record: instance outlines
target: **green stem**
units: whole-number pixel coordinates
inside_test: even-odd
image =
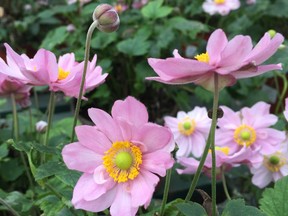
[[[222,182],[224,191],[226,196],[228,200],[231,200],[231,198],[229,194],[229,192],[227,186],[226,180],[225,176],[224,169],[221,170],[222,174]]]
[[[13,120],[13,125],[14,137],[16,144],[19,140],[19,128],[17,108],[15,97],[15,96],[12,92],[11,97],[12,104]],[[31,187],[33,188],[33,182],[32,177],[30,173],[28,165],[26,161],[25,155],[20,150],[20,156],[25,169],[28,180]]]
[[[44,146],[47,146],[48,145],[50,129],[52,124],[53,114],[54,114],[55,100],[55,92],[51,91],[50,96],[48,112],[48,117],[46,133],[45,135]]]
[[[32,133],[34,129],[33,123],[33,119],[31,107],[28,108],[29,113],[29,117],[30,127],[30,133]]]
[[[20,216],[20,214],[18,214],[16,210],[11,207],[6,201],[1,198],[0,197],[0,202],[3,206],[7,206],[5,207],[10,211],[12,215],[16,216]]]
[[[218,81],[218,74],[216,73],[214,73],[214,98],[213,103],[212,118],[211,137],[211,143],[210,147],[212,152],[212,215],[215,216],[217,215],[216,196],[216,163],[215,144],[215,133],[217,122],[217,113],[219,96]]]
[[[34,95],[35,107],[37,110],[38,112],[40,108],[39,105],[38,94],[36,89],[34,86],[33,91]]]
[[[94,29],[98,26],[98,22],[96,19],[90,26],[87,33],[85,48],[84,64],[84,68],[83,72],[82,77],[79,94],[76,105],[75,111],[73,124],[71,138],[71,142],[75,141],[74,140],[75,135],[75,131],[74,129],[77,123],[78,118],[81,104],[82,99],[84,92],[83,92],[85,81],[88,64],[89,58],[90,49],[91,39]]]
[[[209,134],[204,151],[199,163],[199,164],[193,179],[188,192],[185,198],[185,202],[189,201],[191,198],[196,187],[203,167],[209,151],[212,140],[213,140],[214,143],[214,136],[212,139],[212,135],[215,136],[215,130],[217,122],[217,112],[219,96],[218,83],[218,76],[215,72],[214,79],[214,93],[213,108],[212,121]],[[216,199],[216,197],[213,198]]]
[[[169,190],[171,177],[172,172],[172,168],[168,170],[167,173],[165,180],[165,185],[164,190],[163,199],[160,212],[160,216],[164,216],[165,207],[168,197]]]
[[[280,106],[284,104],[282,103],[286,94],[288,85],[287,82],[287,80],[285,74],[279,73],[275,73],[282,78],[283,82],[283,89],[281,93],[280,97],[278,101],[275,109],[275,111],[276,115],[279,111]]]

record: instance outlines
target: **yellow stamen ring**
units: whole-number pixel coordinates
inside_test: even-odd
[[[255,142],[256,138],[256,134],[255,129],[247,125],[244,124],[240,126],[234,131],[234,141],[238,144],[242,146],[244,146],[248,147],[252,145]]]
[[[270,156],[265,156],[264,159],[264,165],[269,171],[274,172],[279,172],[280,168],[284,165],[286,164],[286,159],[284,155],[279,152],[276,152],[276,153]]]
[[[114,142],[109,150],[105,152],[105,154],[103,157],[103,164],[110,177],[111,177],[115,180],[114,181],[119,183],[128,181],[129,179],[132,180],[138,176],[140,168],[140,164],[142,164],[142,153],[139,147],[138,147],[127,141],[122,141],[124,142]]]
[[[59,66],[58,73],[58,80],[62,80],[66,78],[70,73],[69,71],[65,71],[61,68]]]
[[[214,0],[214,3],[219,4],[224,4],[225,2],[225,0]]]
[[[222,152],[226,155],[228,155],[230,150],[230,148],[228,147],[223,147],[215,146],[215,150],[217,151],[221,151]],[[212,153],[211,149],[209,149],[209,153]]]
[[[185,118],[181,121],[178,123],[178,128],[181,134],[182,133],[184,135],[188,136],[192,134],[194,132],[196,124],[194,120],[189,118],[190,117],[187,117]]]
[[[206,51],[206,53],[203,53],[195,56],[194,58],[201,62],[209,63],[209,55]]]

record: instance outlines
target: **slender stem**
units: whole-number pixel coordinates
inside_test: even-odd
[[[36,89],[34,86],[33,91],[34,93],[35,107],[38,111],[40,109],[39,106],[38,94]]]
[[[216,73],[214,76],[214,93],[213,108],[212,121],[209,134],[204,151],[199,163],[199,164],[193,179],[188,192],[185,198],[185,202],[189,201],[191,198],[196,187],[203,167],[209,151],[212,140],[214,144],[214,136],[212,139],[212,135],[215,136],[215,130],[217,122],[217,110],[219,97],[218,82],[218,77]],[[216,199],[216,197],[213,198]]]
[[[34,128],[33,125],[33,119],[31,107],[28,108],[29,113],[29,117],[30,127],[30,132],[32,133]]]
[[[17,108],[15,97],[15,96],[12,92],[11,97],[12,104],[13,120],[13,127],[15,143],[19,141],[19,128]],[[33,182],[32,177],[30,173],[28,165],[24,154],[20,150],[20,156],[25,169],[28,180],[31,187],[33,187]]]
[[[163,199],[160,212],[160,216],[164,216],[165,207],[168,197],[169,190],[171,177],[172,172],[172,168],[168,170],[167,173],[165,180],[165,185],[164,190]]]
[[[275,113],[277,114],[281,105],[283,105],[283,103],[282,103],[286,94],[288,85],[287,80],[285,74],[279,73],[275,73],[282,78],[283,82],[283,89],[281,93],[280,97],[278,101],[275,109]]]
[[[216,164],[215,145],[215,133],[217,122],[217,113],[219,96],[218,81],[218,74],[216,73],[214,73],[214,94],[212,119],[211,136],[211,143],[212,159],[212,215],[214,216],[218,215],[215,213],[217,212],[216,199]]]
[[[84,68],[83,72],[82,77],[79,94],[76,105],[75,111],[73,124],[71,138],[71,142],[75,141],[74,140],[75,135],[75,131],[74,129],[77,123],[78,118],[81,104],[82,99],[84,92],[83,92],[85,81],[88,64],[89,59],[90,47],[91,40],[92,34],[94,30],[97,26],[98,25],[98,21],[96,19],[90,26],[87,33],[85,48],[84,64]]]
[[[6,201],[1,198],[0,199],[0,203],[5,206],[6,206],[9,211],[10,211],[12,215],[16,216],[20,216],[20,214],[18,214],[16,210],[11,207]]]
[[[52,123],[53,116],[54,112],[55,102],[55,92],[51,91],[50,96],[48,112],[48,120],[47,125],[48,123],[45,136],[44,145],[47,146],[48,144],[49,138],[49,134]]]
[[[222,176],[222,182],[224,191],[226,196],[228,200],[231,200],[231,198],[229,194],[229,192],[227,186],[226,180],[225,176],[224,169],[221,170]]]

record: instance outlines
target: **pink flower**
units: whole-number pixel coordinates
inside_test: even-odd
[[[287,147],[288,143],[286,138],[285,142],[283,142],[278,151],[271,154],[264,155],[261,161],[257,163],[254,163],[250,170],[253,175],[252,179],[252,183],[260,188],[264,188],[266,186],[271,182],[275,182],[282,178],[283,177],[288,175],[288,156]]]
[[[36,131],[40,133],[45,133],[48,125],[47,122],[46,122],[42,120],[40,121],[38,121],[35,126],[36,127]]]
[[[120,100],[116,101],[112,108],[112,116],[100,109],[92,108],[88,110],[88,114],[96,126],[80,126],[76,127],[76,133],[79,141],[65,146],[62,152],[63,159],[69,169],[77,170],[83,172],[74,189],[72,203],[76,209],[82,209],[94,212],[99,212],[104,210],[109,207],[112,216],[119,215],[131,216],[136,214],[139,207],[143,205],[146,209],[152,198],[155,187],[159,180],[158,175],[165,176],[167,170],[173,166],[173,160],[170,153],[174,148],[173,136],[169,129],[152,123],[148,123],[148,114],[145,106],[133,97],[127,97],[124,101]]]
[[[250,5],[252,4],[256,4],[256,0],[246,0],[246,3]]]
[[[201,156],[204,150],[206,144],[206,140],[210,129],[211,121],[208,117],[206,108],[195,107],[193,110],[187,113],[181,111],[177,113],[177,118],[172,117],[168,116],[164,117],[165,125],[170,128],[174,136],[175,141],[179,149],[176,154],[177,157],[189,156],[191,154],[197,158]]]
[[[75,61],[74,53],[72,53],[61,56],[58,63],[55,55],[50,51],[43,49],[39,50],[31,60],[26,54],[19,55],[7,44],[5,44],[7,52],[7,62],[8,66],[2,61],[0,64],[0,72],[32,85],[39,86],[49,85],[51,91],[61,91],[68,96],[78,97],[84,65],[84,63],[79,63]],[[101,75],[102,70],[100,66],[96,66],[96,54],[91,62],[89,62],[85,83],[85,87],[84,92],[91,90],[105,81],[107,74]]]
[[[288,121],[288,98],[286,98],[285,101],[285,109],[283,113],[286,120]]]
[[[209,14],[212,15],[219,13],[219,14],[223,16],[229,14],[230,11],[238,9],[240,6],[240,1],[238,0],[206,0],[203,4],[202,6],[204,11]]]
[[[242,148],[239,152],[234,152],[236,153],[231,152],[229,147],[222,147],[216,146],[215,148],[216,158],[216,162],[217,174],[220,179],[221,175],[220,175],[222,171],[229,171],[232,167],[236,167],[242,164],[250,164],[251,160],[251,157],[253,162],[258,162],[262,159],[257,155],[255,154],[249,149]],[[183,157],[178,159],[178,163],[183,166],[183,169],[177,169],[178,174],[194,174],[196,171],[199,165],[200,161],[199,161],[192,157]],[[206,159],[204,164],[203,171],[207,176],[211,177],[212,162],[212,158],[211,151],[209,151],[209,152]]]
[[[270,154],[277,151],[281,142],[285,139],[285,133],[269,127],[276,123],[278,119],[277,116],[269,113],[270,105],[263,102],[259,102],[250,108],[245,107],[238,112],[234,112],[227,107],[221,107],[224,112],[223,118],[219,119],[218,122],[219,129],[216,132],[216,141],[217,145],[222,146],[226,146],[230,148],[231,152],[237,152],[244,148],[250,148],[254,152],[259,154],[264,155]]]
[[[174,58],[161,59],[149,58],[148,61],[150,65],[158,75],[158,77],[149,77],[146,79],[155,80],[163,83],[172,84],[183,84],[192,82],[200,85],[211,91],[214,89],[214,73],[217,73],[219,78],[219,85],[220,89],[224,87],[234,85],[237,79],[252,77],[256,76],[271,70],[278,70],[282,69],[281,64],[260,65],[264,62],[276,52],[278,47],[280,46],[284,39],[282,35],[278,33],[271,39],[268,33],[265,34],[254,48],[253,47],[251,39],[249,36],[238,35],[229,41],[222,29],[216,29],[209,38],[205,54],[195,56],[196,60],[183,58],[179,55],[177,50],[174,50]]]
[[[29,95],[30,97],[30,91],[32,87],[18,80],[12,78],[2,73],[1,72],[6,72],[2,70],[13,70],[13,69],[17,70],[17,67],[11,67],[7,66],[5,62],[0,58],[0,65],[2,64],[6,66],[4,67],[0,66],[0,96],[5,97],[11,97],[11,94],[14,94],[16,102],[22,107],[26,107],[30,105],[30,100]]]
[[[81,5],[83,5],[90,2],[91,0],[67,0],[67,4],[70,4],[68,5],[76,3],[78,1],[79,1]]]

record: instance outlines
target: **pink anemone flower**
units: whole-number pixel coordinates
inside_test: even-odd
[[[263,63],[277,51],[278,47],[282,44],[284,37],[278,32],[272,39],[268,33],[265,34],[254,48],[250,37],[248,36],[238,35],[229,41],[222,29],[217,29],[211,34],[206,48],[207,52],[203,54],[195,56],[195,59],[187,59],[182,57],[178,54],[178,50],[174,50],[174,58],[161,59],[149,58],[148,62],[153,69],[157,73],[158,77],[149,77],[145,79],[153,80],[168,84],[178,84],[193,83],[198,84],[211,91],[214,91],[214,73],[218,74],[219,80],[219,88],[234,85],[237,79],[252,77],[257,76],[271,70],[281,70],[282,68],[281,64],[260,65]]]
[[[206,0],[203,4],[202,6],[204,11],[209,14],[212,15],[219,13],[219,14],[223,16],[229,14],[230,11],[238,9],[240,6],[240,1],[238,0]]]
[[[254,163],[250,170],[253,175],[252,179],[252,183],[258,187],[260,188],[264,188],[266,186],[271,182],[275,182],[282,178],[283,177],[288,175],[288,154],[287,147],[288,145],[287,138],[282,144],[279,149],[279,150],[271,154],[268,154],[263,156],[261,161],[257,163]]]
[[[216,139],[217,145],[222,146],[228,146],[231,150],[231,152],[237,152],[244,148],[250,148],[254,152],[259,154],[264,155],[270,154],[277,151],[281,142],[285,141],[285,133],[281,131],[271,128],[270,127],[276,123],[278,119],[277,116],[269,113],[270,105],[263,102],[259,102],[250,108],[246,107],[242,108],[239,112],[235,112],[227,107],[223,106],[221,107],[225,115],[220,119],[218,119],[218,124],[219,128],[216,133]]]
[[[283,112],[285,118],[288,122],[288,98],[286,98],[285,101],[285,108]]]
[[[198,158],[202,156],[206,143],[206,139],[207,139],[211,124],[211,120],[208,117],[206,108],[195,107],[193,110],[187,113],[181,111],[177,113],[177,118],[172,117],[168,116],[164,117],[165,125],[170,128],[174,136],[174,139],[177,144],[178,148],[179,148],[176,154],[177,157],[183,157],[189,156],[192,152],[192,155]]]
[[[14,94],[15,100],[21,107],[26,107],[30,105],[30,91],[32,87],[33,86],[28,86],[28,85],[18,80],[16,80],[5,75],[1,73],[0,74],[0,96],[3,97],[7,98],[11,97],[11,94]],[[1,58],[0,61],[3,61]]]
[[[100,109],[92,108],[88,110],[88,114],[96,126],[76,126],[76,133],[79,141],[65,146],[62,152],[63,159],[68,168],[83,172],[74,189],[73,194],[72,203],[76,209],[82,209],[94,212],[100,212],[110,207],[110,212],[112,216],[120,215],[131,216],[135,216],[139,206],[143,205],[146,209],[152,198],[155,187],[159,180],[157,175],[166,176],[166,170],[172,167],[174,162],[171,152],[174,148],[173,136],[170,129],[148,122],[148,114],[145,106],[133,97],[127,97],[124,101],[120,100],[115,102],[112,108],[112,116]]]
[[[0,61],[0,72],[20,80],[34,86],[43,86],[48,85],[51,91],[61,91],[68,96],[78,97],[84,65],[84,62],[79,63],[75,61],[74,53],[67,54],[60,57],[58,63],[55,54],[45,49],[39,50],[31,60],[26,54],[19,55],[7,44],[5,44],[7,52],[7,65]],[[89,62],[86,76],[84,92],[91,90],[104,82],[108,74],[101,75],[102,69],[100,66],[96,66],[96,54],[91,62]]]

